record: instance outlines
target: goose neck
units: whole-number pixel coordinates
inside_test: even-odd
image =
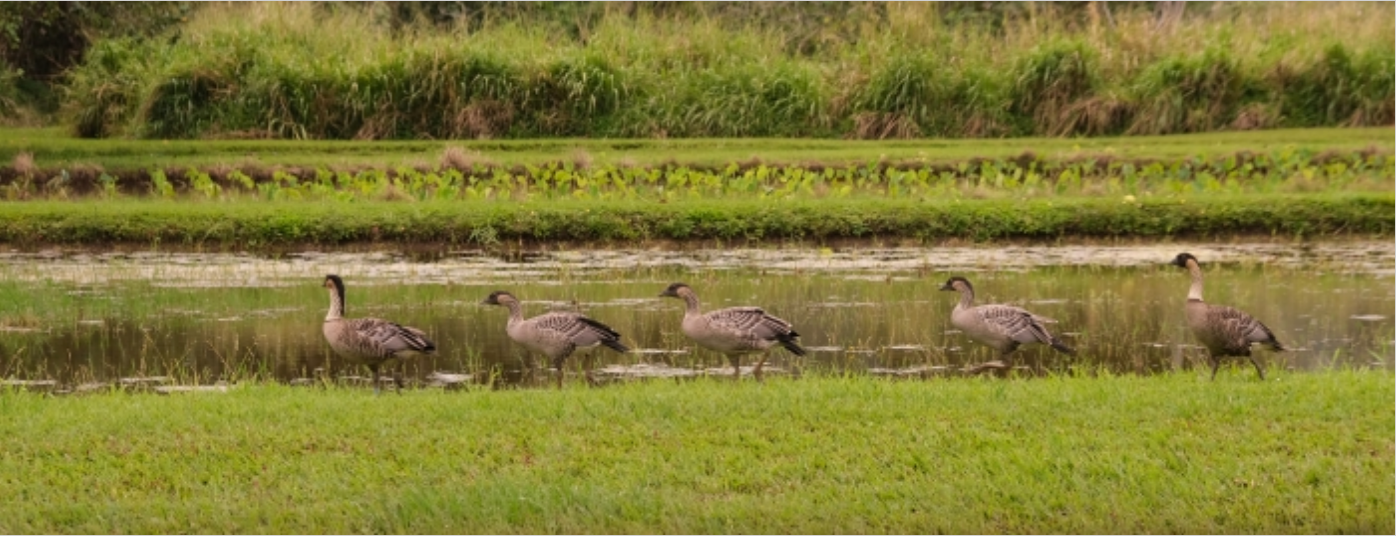
[[[973,289],[966,285],[959,287],[960,299],[956,306],[957,309],[968,309],[973,307],[974,295]]]
[[[684,292],[680,295],[685,304],[685,316],[696,316],[701,314],[700,303],[699,299],[694,292],[688,291],[690,292]]]
[[[342,319],[345,313],[345,303],[344,290],[339,287],[328,288],[330,299],[330,305],[325,320],[330,321]]]
[[[509,323],[513,324],[524,320],[522,307],[518,300],[510,298],[512,299],[501,300],[501,304],[507,308],[509,312]]]
[[[1188,296],[1188,301],[1203,301],[1203,276],[1200,267],[1195,261],[1189,260],[1187,266],[1191,280]]]

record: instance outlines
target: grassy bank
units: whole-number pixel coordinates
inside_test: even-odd
[[[1115,198],[1078,198],[953,200],[877,199],[768,200],[758,199],[685,200],[673,202],[544,200],[528,202],[451,201],[395,202],[280,202],[236,203],[173,201],[45,202],[10,203],[0,215],[0,243],[19,245],[108,245],[117,243],[206,248],[372,243],[472,245],[482,247],[553,241],[576,241],[631,244],[652,240],[751,242],[778,240],[887,239],[933,240],[950,239],[1056,239],[1078,237],[1178,237],[1211,238],[1257,235],[1309,238],[1328,236],[1389,236],[1393,231],[1393,196],[1389,193],[1325,194],[1197,195],[1189,199]]]
[[[82,139],[73,137],[59,128],[34,129],[16,128],[0,129],[0,182],[20,175],[19,156],[37,176],[47,179],[66,171],[76,174],[85,170],[121,174],[159,169],[176,172],[188,169],[284,168],[391,169],[399,168],[544,166],[551,163],[584,163],[596,166],[651,168],[667,164],[720,169],[732,163],[752,162],[773,165],[819,164],[826,166],[866,165],[871,162],[913,162],[926,165],[954,165],[979,159],[1012,161],[1026,156],[1048,162],[1102,161],[1143,162],[1216,161],[1239,155],[1266,155],[1278,160],[1308,159],[1318,155],[1348,156],[1370,150],[1388,157],[1392,152],[1390,127],[1325,128],[1203,133],[1182,135],[1075,138],[1023,138],[976,140],[893,140],[871,141],[792,139],[580,139],[389,141],[197,140]]]
[[[831,378],[734,385],[727,382],[657,383],[588,390],[449,393],[429,390],[376,398],[361,390],[311,390],[272,386],[237,387],[229,394],[162,397],[114,394],[56,399],[20,393],[0,393],[0,432],[10,439],[0,454],[0,492],[14,499],[0,504],[0,528],[8,532],[488,532],[496,533],[763,532],[1172,532],[1379,533],[1392,531],[1392,381],[1386,372],[1291,374],[1263,383],[1241,373],[1206,382],[1199,374],[1006,381],[893,382]]]
[[[781,6],[724,14],[603,5],[577,15],[563,28],[526,14],[472,25],[393,28],[370,9],[272,4],[213,6],[197,10],[167,38],[102,40],[69,75],[64,125],[86,137],[198,138],[435,139],[572,137],[651,138],[740,137],[905,138],[1149,134],[1286,127],[1382,125],[1393,121],[1393,8],[1380,4],[1221,4],[1162,19],[1149,10],[1091,4],[1087,17],[1039,4],[988,24],[943,17],[938,6],[871,2],[811,8],[847,12],[780,12]]]

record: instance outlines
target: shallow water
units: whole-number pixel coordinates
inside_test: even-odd
[[[439,347],[438,355],[409,361],[405,371],[420,382],[436,371],[470,373],[478,380],[516,381],[524,368],[524,351],[505,337],[506,310],[477,303],[495,289],[509,290],[521,298],[530,316],[552,308],[578,309],[616,329],[636,352],[625,356],[604,350],[594,353],[598,369],[672,372],[712,368],[727,374],[724,358],[695,348],[679,331],[682,302],[656,296],[672,281],[686,281],[699,293],[705,309],[754,304],[794,323],[811,355],[799,360],[775,350],[768,365],[777,371],[852,371],[925,376],[995,359],[996,355],[952,329],[948,316],[958,296],[936,290],[951,275],[967,276],[976,286],[978,303],[1011,303],[1059,321],[1051,329],[1079,351],[1074,358],[1039,347],[1025,347],[1013,355],[1012,364],[1043,370],[1110,370],[1123,373],[1148,373],[1203,365],[1206,357],[1182,322],[1187,273],[1166,263],[1182,250],[1198,255],[1205,267],[1207,301],[1242,308],[1265,322],[1292,351],[1258,354],[1267,367],[1303,370],[1341,365],[1392,367],[1395,246],[1389,242],[1338,242],[1319,244],[1171,244],[1156,246],[1036,246],[830,249],[794,248],[675,251],[573,250],[500,255],[469,251],[422,254],[308,252],[274,256],[174,253],[0,252],[0,370],[8,378],[53,379],[66,383],[144,375],[170,375],[185,383],[205,383],[257,374],[287,380],[306,377],[323,367],[336,375],[364,374],[333,357],[319,330],[329,300],[320,284],[325,273],[340,273],[348,286],[348,316],[377,316],[424,329]],[[662,363],[671,369],[633,366]]]

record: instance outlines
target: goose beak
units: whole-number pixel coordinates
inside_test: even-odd
[[[952,291],[956,290],[949,284],[945,284],[940,287],[939,288],[940,291]]]

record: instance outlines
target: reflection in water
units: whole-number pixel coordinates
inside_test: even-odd
[[[257,376],[291,380],[326,370],[335,375],[366,374],[336,361],[319,331],[328,303],[319,282],[326,273],[340,273],[349,283],[350,316],[381,316],[424,329],[438,345],[438,356],[407,362],[404,372],[424,383],[434,371],[471,373],[477,382],[525,382],[524,351],[504,336],[505,317],[477,303],[495,289],[537,299],[524,302],[534,314],[550,309],[577,309],[619,330],[632,354],[595,353],[598,369],[639,364],[685,369],[722,367],[723,358],[694,347],[679,331],[682,305],[656,296],[672,281],[702,284],[706,309],[754,303],[794,323],[811,355],[799,360],[775,350],[769,365],[795,371],[869,371],[920,377],[997,358],[949,326],[955,296],[935,290],[950,275],[972,273],[981,302],[1019,304],[1058,321],[1053,330],[1080,353],[1074,358],[1031,346],[1014,353],[1014,364],[1053,370],[1103,366],[1115,372],[1146,373],[1197,366],[1205,357],[1182,321],[1187,273],[1165,264],[1184,249],[1203,259],[1209,301],[1239,307],[1264,321],[1293,352],[1259,355],[1268,368],[1309,369],[1336,365],[1393,366],[1393,243],[1368,242],[1328,244],[1200,244],[1153,246],[793,249],[665,251],[564,251],[495,256],[474,252],[443,252],[423,258],[390,254],[300,253],[270,258],[237,254],[88,253],[0,254],[0,370],[7,377],[73,382],[145,374],[170,374],[189,384]]]

